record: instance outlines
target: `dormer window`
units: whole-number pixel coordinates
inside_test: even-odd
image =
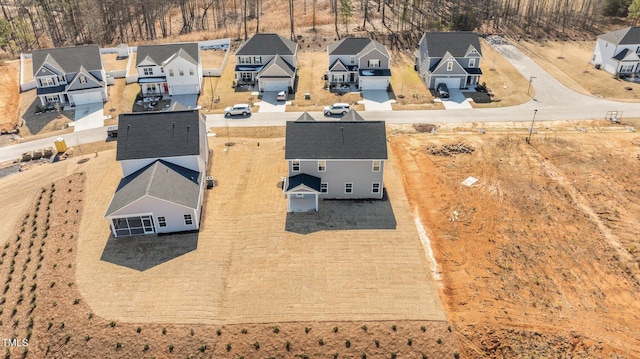
[[[453,69],[453,61],[448,61],[447,64],[447,69],[445,70],[449,71],[452,71]]]
[[[79,78],[79,82],[83,84],[87,83],[87,78],[84,76],[80,76]]]
[[[145,76],[149,76],[153,75],[153,68],[149,67],[145,67],[144,69],[143,67],[143,72]]]
[[[469,59],[469,68],[471,68],[475,67],[475,59]]]
[[[373,59],[368,61],[368,67],[371,68],[379,68],[380,66],[380,60],[378,59]]]

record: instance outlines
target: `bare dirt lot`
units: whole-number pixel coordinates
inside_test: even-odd
[[[517,357],[640,358],[640,335],[637,324],[640,320],[639,220],[640,186],[634,175],[640,170],[640,137],[621,128],[615,133],[605,124],[596,124],[584,133],[575,131],[576,124],[562,124],[535,135],[530,146],[524,140],[526,132],[474,135],[477,125],[439,131],[438,137],[408,128],[391,137],[391,145],[405,179],[405,186],[411,204],[418,208],[431,240],[444,284],[442,294],[448,318],[452,321],[466,357],[489,358]],[[475,149],[474,153],[435,157],[427,152],[427,147],[460,143]],[[469,188],[460,183],[469,176],[476,176],[480,182]]]
[[[11,131],[17,127],[19,119],[16,113],[20,103],[19,84],[19,61],[12,61],[0,63],[0,80],[3,84],[3,91],[0,91],[0,131]]]

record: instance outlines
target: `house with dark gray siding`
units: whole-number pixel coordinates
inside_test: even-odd
[[[110,222],[111,229],[115,237],[197,230],[200,224],[205,182],[205,176],[209,150],[207,142],[205,118],[198,110],[180,110],[176,111],[131,113],[120,115],[116,159],[121,164],[123,176],[104,215]]]
[[[473,32],[462,31],[458,32],[426,32],[422,37],[419,43],[419,48],[415,55],[415,61],[416,69],[428,88],[433,89],[440,83],[445,83],[449,89],[461,89],[476,86],[482,73],[480,66],[482,55],[478,34]]]
[[[36,85],[36,93],[43,106],[58,103],[62,105],[68,104],[72,106],[94,103],[101,103],[106,102],[108,98],[106,74],[98,45],[86,45],[73,47],[36,50],[32,54],[32,67]]]
[[[298,120],[286,122],[285,158],[288,163],[288,175],[283,186],[288,202],[288,212],[304,212],[318,209],[318,200],[323,199],[381,199],[383,195],[384,164],[387,159],[387,147],[385,121],[366,121],[356,112],[352,110],[339,121],[317,121],[307,113],[302,114]]]

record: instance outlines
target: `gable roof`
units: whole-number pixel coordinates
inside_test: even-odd
[[[385,46],[375,40],[368,38],[348,37],[333,43],[327,47],[329,55],[355,55],[360,56],[365,54],[374,49],[376,49],[388,57],[390,56]]]
[[[91,71],[104,69],[98,45],[85,45],[82,46],[36,50],[32,54],[32,64],[34,76],[36,76],[41,67],[46,63],[50,64],[53,68],[57,68],[67,73],[77,72],[82,67]]]
[[[364,118],[360,115],[355,110],[351,109],[339,120],[342,121],[364,121]]]
[[[385,121],[287,121],[286,128],[285,160],[297,159],[387,159],[387,147],[385,127]]]
[[[268,72],[273,72],[274,67],[281,69],[287,77],[293,77],[295,74],[295,69],[283,59],[280,55],[277,55],[273,58],[258,72],[257,77],[271,77],[274,75],[267,76]]]
[[[478,34],[474,32],[466,31],[459,31],[457,32],[426,32],[421,41],[426,41],[427,51],[429,57],[443,57],[446,52],[450,53],[455,57],[465,57],[469,51],[471,46],[477,50],[480,55],[482,55]]]
[[[76,75],[68,85],[67,90],[70,91],[78,89],[82,89],[102,87],[104,83],[95,77],[90,73],[82,66],[81,66]],[[84,76],[86,80],[85,84],[80,83],[80,78]]]
[[[296,43],[277,34],[269,33],[271,34],[256,34],[250,39],[243,43],[236,52],[236,55],[294,55],[297,50],[297,45]]]
[[[159,65],[172,57],[176,54],[180,52],[186,53],[196,65],[200,63],[200,57],[199,48],[197,43],[175,43],[173,44],[141,45],[137,47],[136,66],[140,65],[143,61],[147,60]]]
[[[167,162],[161,160],[157,160],[126,177],[121,180],[116,190],[109,206],[104,216],[111,215],[147,195],[191,208],[198,208],[201,174],[195,171]]]
[[[116,160],[125,160],[196,155],[200,155],[200,131],[203,130],[204,119],[198,110],[183,110],[181,111],[145,112],[123,114],[119,115],[119,127]]]
[[[620,29],[615,31],[600,35],[597,37],[611,43],[618,45],[629,45],[640,44],[640,26],[632,26],[626,28]]]
[[[315,191],[319,193],[321,192],[321,178],[306,174],[302,173],[304,174],[299,174],[288,178],[286,192],[292,191],[306,187]]]

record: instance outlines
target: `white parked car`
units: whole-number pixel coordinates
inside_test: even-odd
[[[234,115],[241,115],[246,116],[251,113],[251,107],[247,104],[237,104],[233,106],[225,108],[224,113],[226,117]]]
[[[323,113],[324,111],[325,116],[331,115],[335,115],[339,114],[343,115],[347,113],[348,112],[350,108],[349,104],[345,103],[334,103],[333,105],[325,107]]]
[[[287,99],[287,92],[285,91],[282,91],[278,92],[276,99],[278,101],[286,101]]]

